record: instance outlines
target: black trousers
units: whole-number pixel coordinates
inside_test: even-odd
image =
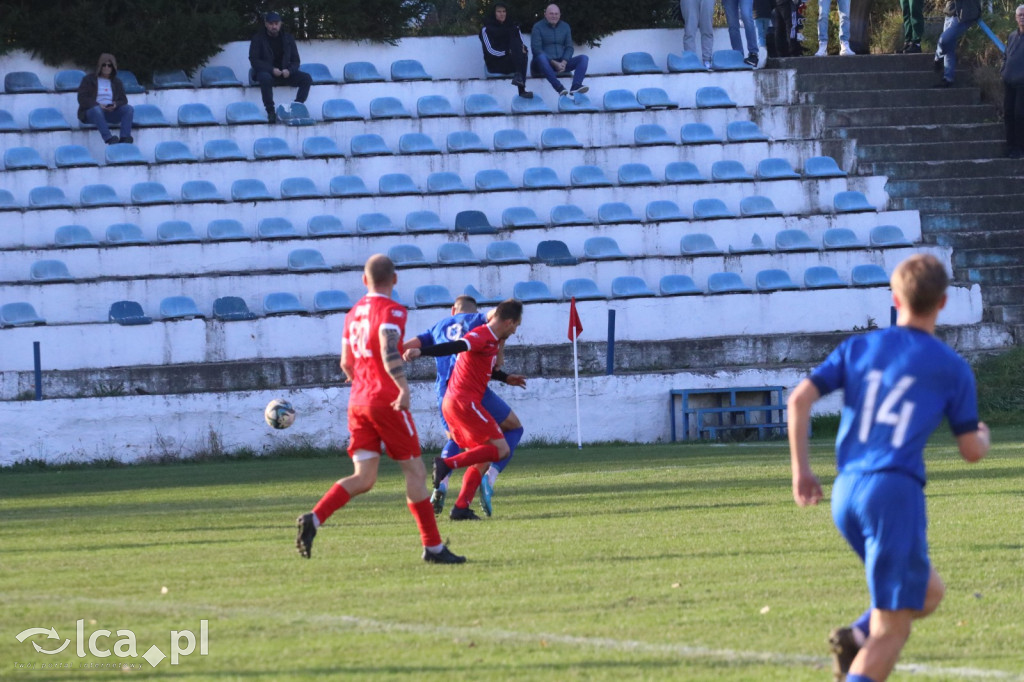
[[[254,78],[260,85],[263,103],[268,112],[274,109],[273,87],[287,85],[299,87],[295,97],[296,102],[306,102],[312,82],[312,77],[308,74],[295,68],[289,74],[288,78],[275,77],[269,72],[255,72]]]
[[[1024,86],[1012,86],[1004,82],[1004,119],[1007,144],[1011,149],[1015,148],[1024,151]]]
[[[525,83],[527,66],[529,56],[525,50],[522,42],[519,37],[518,30],[513,35],[505,55],[501,57],[494,57],[486,54],[485,63],[488,71],[494,73],[513,74],[518,75]]]

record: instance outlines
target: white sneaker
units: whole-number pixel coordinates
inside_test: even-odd
[[[840,56],[852,56],[855,54],[847,41],[840,41]]]
[[[764,68],[768,57],[768,53],[766,47],[760,47],[758,51],[758,63],[756,68],[760,69]]]
[[[815,54],[815,56],[827,56],[827,52],[828,44],[827,42],[820,42],[818,50]]]

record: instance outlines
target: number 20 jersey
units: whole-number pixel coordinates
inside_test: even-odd
[[[809,377],[822,396],[841,388],[844,392],[844,402],[836,447],[838,472],[901,471],[926,483],[923,451],[930,435],[946,416],[954,436],[978,430],[978,422],[975,380],[969,365],[953,350],[930,333],[910,327],[895,326],[885,329],[851,337],[842,342]]]
[[[366,294],[345,316],[342,344],[347,346],[353,358],[355,369],[349,401],[349,405],[387,406],[398,397],[399,390],[384,365],[379,338],[379,329],[391,327],[398,331],[398,353],[402,352],[402,345],[407,319],[407,312],[405,308],[388,297],[377,294]]]

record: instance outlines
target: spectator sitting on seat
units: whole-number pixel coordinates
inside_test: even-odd
[[[1009,157],[1017,159],[1024,157],[1024,3],[1016,7],[1015,16],[1018,28],[1008,38],[1004,55],[1004,63],[1001,72],[1004,84],[1004,118]]]
[[[77,116],[79,120],[96,126],[106,144],[132,143],[133,108],[128,102],[122,81],[117,76],[117,67],[116,60],[112,54],[106,53],[100,55],[95,73],[85,75],[80,83],[77,93],[79,107]],[[118,124],[120,136],[111,134],[108,124]]]
[[[308,74],[299,70],[300,58],[294,37],[289,33],[282,30],[282,21],[279,13],[271,11],[264,16],[265,29],[258,32],[253,36],[250,43],[249,58],[253,73],[253,79],[260,85],[263,103],[268,115],[268,122],[273,123],[277,121],[272,90],[275,85],[285,85],[298,86],[295,102],[304,103],[307,99],[313,78]]]
[[[562,96],[581,94],[588,91],[588,87],[583,84],[589,60],[585,55],[573,56],[574,50],[570,26],[560,19],[561,15],[559,7],[552,3],[545,10],[544,18],[534,25],[531,32],[531,45],[533,53],[532,70],[534,75],[545,77],[557,93]],[[571,88],[567,91],[557,78],[558,73],[573,72],[573,78]]]
[[[528,50],[523,41],[518,24],[507,21],[507,5],[500,2],[494,6],[494,19],[486,22],[480,33],[484,59],[487,70],[492,73],[513,74],[512,83],[518,87],[519,96],[529,99],[533,97],[533,93],[526,90],[525,85]]]
[[[935,87],[951,87],[954,81],[956,65],[956,51],[957,43],[970,27],[976,24],[981,15],[981,5],[980,0],[952,0],[947,6],[947,17],[944,29],[939,39],[936,56],[942,56],[944,64],[942,80]]]

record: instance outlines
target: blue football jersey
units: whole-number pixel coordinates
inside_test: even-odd
[[[459,340],[469,331],[476,327],[487,323],[486,316],[480,312],[475,313],[462,313],[442,319],[426,332],[417,336],[423,348],[443,343]],[[443,398],[457,355],[450,355],[435,358],[437,374],[435,382],[435,387],[439,400]]]
[[[838,471],[902,471],[925,483],[924,448],[929,437],[946,416],[955,436],[978,429],[977,399],[974,375],[966,361],[932,334],[911,327],[896,326],[848,338],[836,348],[809,377],[823,396],[839,388],[844,390],[844,403],[836,446]]]

